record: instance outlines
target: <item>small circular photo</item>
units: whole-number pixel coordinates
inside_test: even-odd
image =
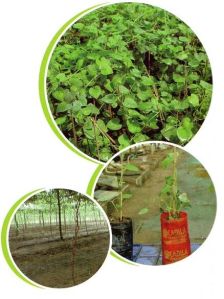
[[[201,246],[209,234],[215,219],[216,211],[216,196],[214,186],[208,173],[201,163],[194,157],[183,149],[171,144],[159,142],[148,142],[132,146],[115,155],[106,165],[99,176],[95,188],[94,197],[103,207],[110,221],[112,232],[112,249],[121,256],[136,263],[147,265],[167,265],[181,260],[187,257]]]
[[[41,94],[45,114],[51,126],[68,147],[95,160],[106,162],[115,154],[121,150],[133,144],[150,140],[161,141],[167,141],[180,145],[184,145],[190,141],[200,128],[207,114],[210,104],[212,92],[212,75],[209,60],[203,45],[193,31],[180,19],[163,9],[142,3],[127,2],[107,5],[95,9],[83,15],[69,26],[57,39],[54,46],[49,47],[44,60],[44,75],[40,77],[41,87],[45,92]]]
[[[98,203],[86,196],[72,190],[64,189],[52,189],[39,192],[24,201],[15,213],[11,222],[8,241],[11,254],[13,260],[20,272],[33,282],[42,286],[54,288],[66,288],[74,286],[84,282],[93,276],[103,264],[110,249],[110,227],[106,215]]]

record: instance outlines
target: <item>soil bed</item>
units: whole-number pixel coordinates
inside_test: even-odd
[[[101,266],[107,254],[109,246],[109,237],[107,229],[102,227],[98,230],[92,230],[90,225],[88,235],[83,227],[80,228],[80,233],[76,245],[76,252],[74,260],[74,271],[75,283],[72,278],[72,270],[73,272],[72,260],[73,238],[70,232],[72,226],[67,228],[67,235],[66,233],[63,241],[58,238],[58,229],[56,226],[52,228],[52,237],[42,235],[43,229],[39,226],[33,227],[27,229],[25,235],[23,232],[23,237],[17,236],[15,229],[10,229],[10,248],[12,256],[16,264],[23,273],[32,280],[42,285],[59,288],[70,287],[83,282],[90,278]],[[46,226],[44,231],[46,232]]]

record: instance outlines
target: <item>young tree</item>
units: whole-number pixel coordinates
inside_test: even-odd
[[[64,240],[62,230],[61,215],[61,207],[60,194],[60,190],[58,189],[54,190],[56,191],[57,201],[58,209],[58,213],[59,229],[60,239],[63,240]]]

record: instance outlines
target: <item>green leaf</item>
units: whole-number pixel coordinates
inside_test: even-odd
[[[133,141],[136,143],[137,143],[149,140],[150,139],[147,135],[140,133],[139,133],[135,134],[135,136],[133,137]]]
[[[182,142],[187,141],[192,137],[192,136],[191,132],[182,126],[180,126],[177,130],[177,135],[178,137]]]
[[[135,97],[130,96],[126,96],[124,101],[123,104],[126,108],[137,108],[138,105],[134,98]]]
[[[81,111],[80,110],[82,106],[81,102],[79,101],[74,101],[72,105],[72,111],[75,112]]]
[[[120,120],[117,118],[113,118],[115,119],[111,119],[107,124],[107,128],[113,131],[120,130],[122,127],[121,123],[120,125]]]
[[[139,172],[140,170],[135,164],[129,163],[127,164],[125,164],[124,167],[125,170],[136,172]]]
[[[134,194],[128,193],[123,193],[123,199],[130,199],[133,195]]]
[[[64,100],[64,96],[65,94],[64,90],[57,89],[59,90],[54,91],[52,94],[54,98],[60,101],[63,101]]]
[[[194,107],[198,107],[199,105],[199,99],[197,95],[195,94],[191,94],[191,96],[187,97],[187,99],[192,106]]]
[[[200,86],[201,86],[205,89],[211,92],[212,90],[212,84],[209,83],[205,81],[201,80],[200,82]]]
[[[124,147],[126,147],[130,145],[130,141],[127,135],[125,134],[123,134],[119,136],[118,139],[119,144],[123,146]]]
[[[138,213],[138,215],[143,215],[147,213],[148,213],[149,209],[147,208],[142,208]]]
[[[97,121],[97,125],[103,132],[107,132],[108,130],[103,120],[102,119],[98,119]]]
[[[149,102],[142,102],[138,104],[138,109],[146,113],[150,112],[151,110],[152,112],[152,103],[148,101]]]
[[[74,75],[75,76],[73,76],[69,79],[69,83],[72,85],[71,89],[75,91],[78,91],[83,85],[83,84],[82,80],[81,80]]]
[[[113,68],[112,70],[111,64],[109,60],[103,57],[99,59],[96,62],[99,68],[102,75],[109,75],[113,73]]]
[[[61,117],[60,117],[56,119],[56,123],[57,125],[61,125],[65,123],[67,119],[67,116],[63,116]]]
[[[179,195],[178,198],[182,203],[189,203],[190,201],[186,193],[183,193]]]
[[[185,83],[185,77],[180,75],[181,74],[178,74],[174,73],[173,76],[173,80],[178,83]]]
[[[173,60],[169,58],[165,58],[167,59],[163,59],[162,62],[168,65],[172,65],[173,64]]]
[[[88,106],[84,108],[81,109],[81,110],[83,114],[83,115],[87,116],[91,114],[95,114],[95,115],[99,113],[99,109],[94,105],[92,104],[88,104]]]
[[[174,138],[177,134],[177,129],[173,126],[175,125],[167,123],[163,129],[161,131],[162,135],[166,138],[166,140],[170,141],[174,139]]]
[[[178,53],[178,55],[176,57],[177,59],[182,60],[186,60],[188,58],[188,54],[185,52],[180,52],[182,53]]]
[[[165,159],[161,162],[162,167],[164,168],[168,168],[171,164],[172,162],[173,164],[174,158],[174,154],[173,153],[169,153]]]
[[[85,25],[82,23],[75,23],[73,26],[73,28],[81,30],[83,29]]]
[[[147,76],[149,77],[143,76],[142,79],[142,84],[146,86],[150,86],[154,85],[154,81],[152,76]]]
[[[101,92],[102,92],[100,87],[99,86],[95,86],[89,89],[89,93],[93,98],[98,99],[101,94]]]
[[[83,67],[84,61],[84,59],[82,58],[78,60],[76,64],[76,68],[79,70]]]
[[[67,79],[66,75],[63,73],[59,73],[56,77],[59,81],[60,82],[62,83],[66,81]]]
[[[140,133],[142,129],[142,128],[138,121],[134,119],[129,119],[131,120],[127,120],[127,122],[128,130],[132,133]]]
[[[140,100],[145,101],[150,99],[153,95],[153,94],[150,88],[147,88],[147,90],[144,90],[138,91],[137,96]]]
[[[108,104],[115,104],[117,100],[117,97],[116,96],[112,94],[109,94],[100,99],[100,101],[101,101]]]
[[[177,131],[177,135],[180,141],[185,142],[191,139],[193,135],[192,131],[193,125],[191,121],[188,117],[185,117],[182,121],[182,123],[180,127],[178,127]]]
[[[121,85],[120,84],[119,89],[120,93],[125,94],[129,94],[130,93],[129,88],[128,90],[125,86]]]
[[[105,147],[101,149],[100,152],[99,159],[103,161],[108,161],[112,154],[111,150],[109,148]]]
[[[64,112],[70,110],[71,110],[72,106],[72,104],[69,104],[65,102],[63,102],[59,104],[58,103],[56,111],[57,113]]]
[[[113,89],[111,85],[111,81],[107,79],[105,84],[104,85],[104,86],[108,91],[113,92]]]

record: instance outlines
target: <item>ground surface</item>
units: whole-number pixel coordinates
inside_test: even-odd
[[[134,244],[133,249],[133,261],[140,264],[149,265],[161,265],[162,263],[162,257],[161,246],[157,245],[158,246],[146,245],[138,244]],[[200,245],[195,243],[194,243],[192,244],[191,245],[191,253],[192,253],[200,247]]]
[[[65,234],[65,240],[60,240],[57,235],[58,235],[57,226],[53,231],[51,237],[47,232],[47,228],[45,228],[45,234],[43,234],[43,227],[33,227],[16,236],[15,230],[11,229],[10,234],[10,239],[9,243],[12,256],[16,264],[25,275],[32,280],[44,286],[61,288],[74,286],[89,279],[100,268],[106,257],[109,247],[109,234],[106,227],[97,230],[90,227],[88,236],[86,231],[83,227],[80,232],[76,246],[74,262],[74,268],[73,265],[73,256],[74,240],[69,234],[71,235],[71,227],[67,227],[67,234]],[[72,277],[74,270],[74,281]]]

